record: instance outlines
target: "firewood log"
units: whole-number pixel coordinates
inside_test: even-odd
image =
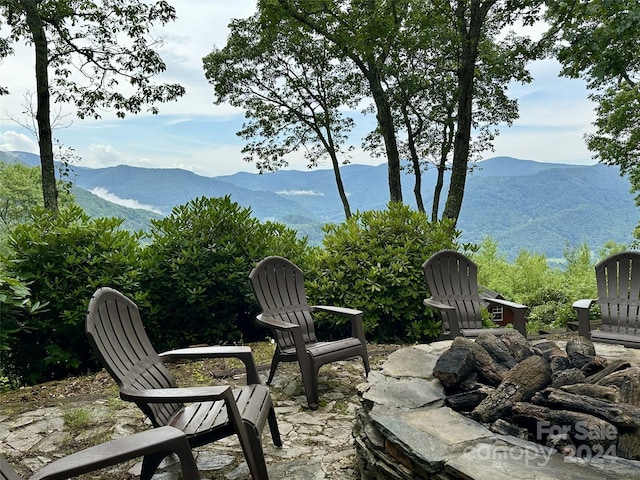
[[[449,389],[454,388],[467,378],[475,368],[475,362],[473,354],[469,350],[457,348],[459,349],[450,349],[441,354],[436,363],[433,370],[433,376],[440,380],[444,387]]]
[[[464,337],[456,337],[453,342],[451,348],[461,348],[469,350],[473,354],[476,365],[476,370],[481,377],[485,379],[492,385],[498,385],[502,380],[508,369],[503,365],[496,363],[486,350],[481,346],[472,340]]]
[[[614,450],[618,437],[618,430],[613,424],[595,416],[584,413],[561,409],[556,409],[524,402],[517,402],[512,405],[511,413],[512,419],[518,423],[528,425],[533,437],[543,444],[548,436],[556,436],[562,434],[568,434],[576,445],[584,445],[589,448],[577,449],[576,454],[581,457],[586,456],[593,457],[593,456],[613,453],[612,446]]]
[[[504,343],[516,362],[520,362],[526,358],[535,354],[533,349],[525,337],[518,331],[514,329],[509,331],[499,339]]]
[[[498,337],[491,333],[487,332],[482,332],[476,339],[476,343],[483,347],[496,362],[497,363],[502,365],[508,369],[513,368],[518,363],[513,356],[505,344]]]
[[[573,394],[560,389],[548,388],[542,394],[546,396],[549,406],[564,409],[585,413],[599,417],[617,426],[636,427],[640,427],[640,407],[624,403],[617,403],[586,396]]]
[[[543,357],[536,355],[527,358],[518,364],[505,375],[501,384],[476,407],[470,415],[479,422],[490,423],[504,416],[513,402],[528,401],[536,392],[549,384],[551,380],[551,370],[549,364]]]

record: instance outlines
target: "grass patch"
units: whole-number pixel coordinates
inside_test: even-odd
[[[87,410],[78,408],[70,410],[64,412],[63,417],[66,426],[69,432],[73,434],[77,434],[82,432],[88,428],[92,424],[91,415]]]

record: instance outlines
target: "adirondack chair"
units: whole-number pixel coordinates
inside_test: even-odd
[[[477,275],[477,266],[467,257],[453,250],[442,250],[432,255],[422,266],[427,286],[431,296],[423,301],[424,306],[438,309],[442,318],[442,333],[441,338],[454,338],[461,335],[468,337],[476,337],[483,331],[481,315],[482,302],[490,300],[493,304],[497,304],[512,310],[514,317],[513,324],[514,328],[526,336],[525,314],[527,306],[497,298],[483,299],[478,292]],[[509,330],[505,328],[491,328],[491,333],[498,335],[503,335]]]
[[[158,355],[153,348],[144,329],[137,305],[118,291],[104,286],[97,290],[90,301],[86,321],[86,333],[97,357],[119,386],[121,399],[135,403],[147,415],[154,427],[173,426],[184,432],[192,448],[200,446],[234,434],[238,437],[252,476],[255,480],[268,479],[260,435],[268,420],[273,443],[277,446],[282,446],[274,410],[268,387],[261,385],[250,347],[203,347],[175,350]],[[247,374],[247,387],[233,390],[228,386],[178,388],[175,379],[162,362],[185,359],[220,358],[235,357],[244,362]],[[141,480],[149,480],[162,460],[160,456],[144,456]]]
[[[187,439],[184,433],[172,427],[162,427],[114,440],[77,452],[48,464],[33,475],[29,480],[56,480],[67,479],[91,472],[142,456],[159,456],[163,458],[169,453],[176,453],[180,460],[183,480],[199,480],[200,476]],[[23,480],[9,464],[4,457],[0,454],[0,480]]]
[[[582,299],[574,302],[573,307],[578,316],[578,330],[579,334],[597,342],[618,344],[635,348],[640,348],[640,252],[634,251],[626,251],[621,253],[613,254],[596,264],[595,269],[598,299]],[[590,309],[594,303],[600,306],[601,330],[592,330],[590,320]]]
[[[320,367],[329,363],[358,356],[362,358],[367,375],[370,369],[361,311],[348,308],[332,306],[309,306],[305,291],[303,274],[300,268],[285,258],[272,255],[259,262],[249,275],[251,285],[262,311],[257,317],[257,321],[272,330],[276,345],[267,384],[271,384],[279,361],[299,363],[308,404],[313,411],[319,406],[318,371]],[[351,322],[351,336],[340,340],[325,342],[318,342],[312,313],[321,311],[348,317]]]

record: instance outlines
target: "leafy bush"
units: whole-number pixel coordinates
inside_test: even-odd
[[[19,379],[12,375],[10,364],[11,345],[15,344],[14,335],[20,331],[18,327],[21,317],[25,315],[31,315],[36,314],[45,306],[38,303],[32,304],[30,298],[30,290],[26,284],[15,278],[4,276],[0,276],[0,392],[10,388],[15,388],[19,386]]]
[[[326,226],[323,247],[311,260],[309,272],[304,276],[310,299],[313,303],[346,306],[362,310],[366,332],[369,340],[378,342],[397,341],[418,341],[436,337],[441,331],[439,315],[423,306],[423,299],[427,296],[426,285],[421,266],[430,255],[441,249],[456,248],[459,235],[451,222],[431,223],[425,215],[399,203],[390,203],[387,210],[357,213],[342,224]],[[318,323],[333,336],[344,335],[346,318],[319,316]]]
[[[527,330],[533,334],[542,329],[551,329],[566,328],[567,322],[577,320],[577,316],[571,305],[578,299],[597,297],[594,266],[597,261],[586,243],[573,248],[567,247],[564,252],[563,268],[552,268],[543,255],[535,255],[522,250],[513,263],[508,263],[503,255],[498,254],[496,242],[487,237],[473,257],[479,267],[479,283],[501,293],[507,298],[529,306]],[[624,250],[625,246],[609,242],[599,254],[599,258],[603,258],[617,252]],[[599,318],[598,310],[595,306],[591,312],[592,318]]]
[[[251,216],[251,209],[243,208],[226,196],[222,198],[197,198],[184,205],[175,207],[169,217],[152,221],[152,242],[144,249],[144,289],[149,292],[150,311],[145,313],[145,324],[156,348],[163,349],[192,344],[215,344],[254,339],[265,333],[256,329],[255,316],[259,311],[248,281],[248,275],[255,264],[267,255],[285,255],[293,261],[302,261],[307,251],[306,240],[296,240],[295,232],[282,225],[269,222],[263,224]]]
[[[4,261],[12,277],[27,283],[31,291],[31,306],[47,305],[38,312],[31,309],[16,311],[3,320],[3,328],[11,332],[6,341],[8,363],[3,363],[3,369],[24,383],[32,384],[77,373],[96,366],[84,329],[87,304],[96,288],[107,285],[129,292],[137,290],[139,272],[137,261],[139,255],[138,236],[119,229],[122,221],[118,219],[90,219],[77,205],[62,208],[58,215],[41,208],[34,209],[31,222],[15,226],[9,240],[9,252]]]

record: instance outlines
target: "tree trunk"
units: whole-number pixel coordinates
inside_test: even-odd
[[[400,168],[400,160],[395,129],[393,122],[392,110],[390,105],[380,77],[380,73],[375,65],[368,64],[368,69],[365,74],[369,84],[376,108],[376,116],[379,130],[384,140],[387,157],[388,167],[388,182],[391,202],[396,202],[403,203],[402,194]]]
[[[431,220],[435,222],[439,218],[438,216],[441,194],[444,183],[444,176],[446,169],[446,164],[453,144],[454,126],[452,119],[451,110],[448,108],[447,122],[443,125],[442,134],[442,143],[439,162],[437,168],[437,180],[434,190]]]
[[[422,181],[420,161],[419,155],[416,148],[415,139],[415,135],[406,105],[404,102],[401,107],[403,116],[403,120],[407,129],[407,140],[415,178],[414,189],[414,194],[418,211],[425,212],[424,204],[421,191],[422,187]]]
[[[334,148],[334,150],[328,152],[331,159],[337,186],[340,198],[342,202],[345,214],[345,218],[348,219],[351,217],[350,204],[349,206],[348,198],[344,189],[338,160]]]
[[[41,164],[42,188],[45,208],[57,212],[58,208],[58,193],[56,184],[51,123],[50,118],[50,100],[48,70],[48,44],[45,29],[35,0],[22,0],[21,3],[24,9],[28,26],[35,46],[35,65],[37,100],[36,120],[38,129],[38,138]]]
[[[469,158],[472,123],[472,110],[474,90],[475,71],[483,25],[488,12],[495,0],[483,2],[479,0],[458,0],[455,14],[462,45],[462,50],[458,72],[458,92],[457,125],[454,147],[454,151],[449,192],[443,213],[443,217],[452,219],[457,223],[463,200]],[[467,10],[467,2],[470,6]]]
[[[299,11],[289,0],[278,0],[280,7],[292,17],[337,45],[357,66],[366,78],[370,88],[372,97],[376,106],[376,115],[378,127],[384,141],[388,165],[388,178],[390,197],[390,201],[402,203],[402,194],[400,170],[400,160],[395,129],[393,121],[392,111],[387,93],[384,88],[381,74],[384,67],[384,59],[376,61],[375,54],[361,55],[357,50],[350,47],[349,43],[352,39],[345,40],[334,34],[325,26],[312,20],[308,13]]]

